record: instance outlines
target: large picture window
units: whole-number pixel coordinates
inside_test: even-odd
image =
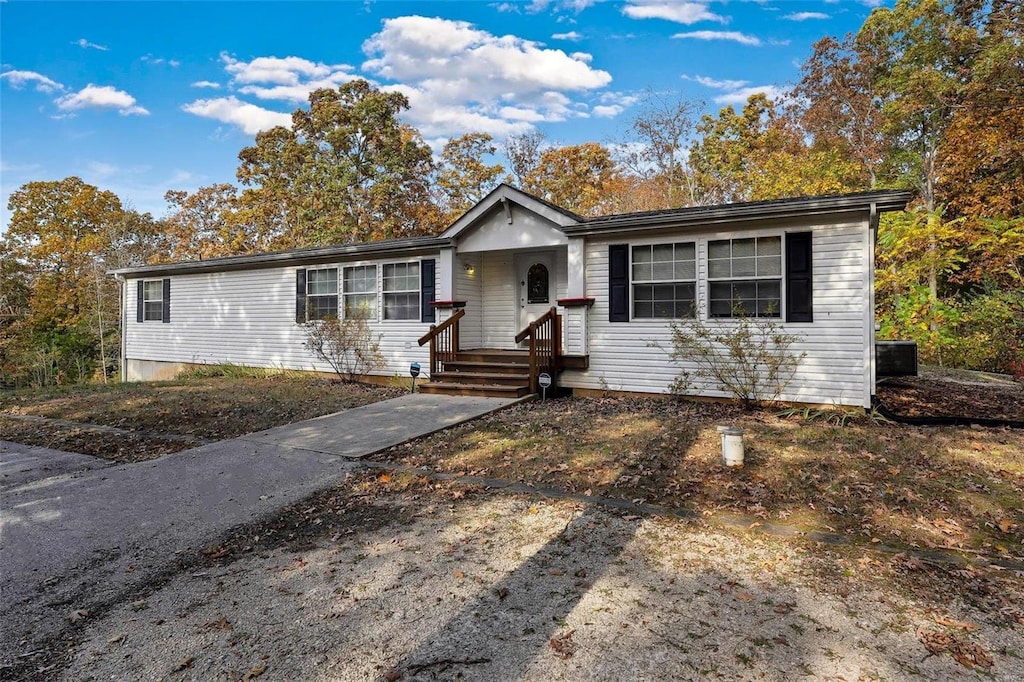
[[[338,268],[322,268],[320,269],[310,269],[306,271],[307,320],[320,320],[338,316]]]
[[[420,320],[420,274],[418,261],[406,263],[391,263],[383,265],[383,294],[384,320]]]
[[[363,319],[376,320],[377,316],[377,269],[376,265],[347,267],[343,269],[343,302],[344,317],[349,318],[362,317]]]
[[[691,317],[695,314],[696,266],[695,244],[691,242],[670,244],[640,245],[632,247],[632,270],[633,318],[672,318]]]
[[[779,317],[781,306],[782,256],[782,241],[780,236],[710,241],[708,247],[708,267],[709,311],[711,317],[732,317],[739,311],[746,315],[762,317]]]
[[[164,286],[162,280],[155,280],[143,282],[143,321],[162,321],[163,317],[163,290]]]

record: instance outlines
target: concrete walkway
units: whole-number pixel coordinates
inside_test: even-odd
[[[150,461],[113,466],[82,456],[5,443],[0,448],[0,471],[12,470],[12,483],[0,489],[0,613],[4,614],[0,644],[0,666],[11,663],[28,645],[66,629],[71,611],[117,602],[123,595],[173,569],[177,557],[204,547],[235,526],[244,525],[342,480],[360,465],[353,460],[510,405],[514,400],[415,394],[180,452]],[[29,462],[39,463],[34,473]]]

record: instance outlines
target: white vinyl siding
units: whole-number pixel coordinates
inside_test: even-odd
[[[455,287],[453,300],[465,301],[465,315],[460,322],[460,343],[464,349],[471,349],[483,347],[482,336],[482,291],[481,287],[482,273],[481,254],[460,254],[455,257]]]
[[[867,406],[870,394],[864,326],[870,317],[864,249],[867,221],[818,226],[806,221],[778,225],[770,234],[811,230],[814,279],[813,302],[815,322],[782,326],[785,331],[802,336],[792,350],[806,354],[782,399],[795,402]],[[586,250],[587,295],[596,299],[589,312],[588,347],[591,363],[587,371],[565,371],[560,382],[567,387],[659,393],[664,393],[682,368],[668,359],[672,338],[667,320],[634,320],[630,322],[609,323],[608,278],[608,245],[655,243],[666,239],[610,237],[600,239],[589,237]],[[707,249],[708,241],[761,236],[765,231],[745,230],[697,234],[698,300],[707,300]],[[710,386],[700,391],[702,395],[728,397]],[[709,324],[734,324],[730,320],[711,320]]]
[[[171,275],[175,298],[174,313],[169,324],[153,325],[127,325],[126,342],[126,359],[205,364],[231,363],[245,366],[324,371],[333,371],[326,364],[318,361],[304,348],[304,326],[295,322],[295,266],[188,275]],[[429,348],[418,346],[417,341],[430,327],[417,320],[370,322],[371,334],[378,336],[386,365],[373,373],[382,376],[407,375],[410,362],[417,361],[427,367]],[[126,304],[131,311],[136,304],[136,280],[128,280]],[[362,261],[357,265],[374,265],[373,261]]]

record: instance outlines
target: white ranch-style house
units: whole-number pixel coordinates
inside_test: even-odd
[[[548,371],[561,387],[584,393],[594,391],[665,393],[686,363],[669,361],[670,321],[697,314],[711,324],[729,325],[737,305],[751,314],[776,317],[787,332],[800,337],[792,350],[803,355],[795,374],[780,398],[786,402],[870,407],[875,384],[874,247],[879,214],[904,209],[912,194],[888,190],[585,218],[502,184],[438,236],[413,238],[138,267],[113,271],[123,284],[123,375],[128,381],[168,378],[189,365],[227,363],[247,366],[331,371],[305,348],[305,321],[363,309],[386,361],[374,374],[380,377],[407,376],[411,362],[420,362],[429,378],[422,390],[519,396],[536,390],[538,374]],[[725,397],[709,386],[700,395]]]

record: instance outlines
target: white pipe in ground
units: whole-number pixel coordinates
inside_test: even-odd
[[[722,455],[724,464],[730,467],[743,466],[744,462],[744,445],[742,436],[744,432],[743,428],[732,426],[718,426],[717,429],[722,436]]]

